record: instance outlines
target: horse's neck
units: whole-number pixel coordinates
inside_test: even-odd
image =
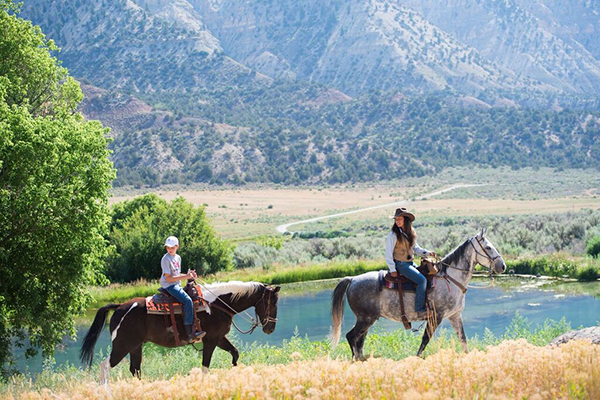
[[[464,252],[462,256],[458,260],[451,263],[449,267],[446,268],[445,273],[457,281],[465,285],[469,282],[473,275],[474,271],[475,257],[473,251],[473,249],[470,245]]]
[[[233,295],[226,295],[224,301],[234,309],[237,313],[244,311],[249,308],[254,306],[260,298],[261,294],[260,290],[257,290],[256,292],[250,295],[245,295],[239,297],[232,301]]]

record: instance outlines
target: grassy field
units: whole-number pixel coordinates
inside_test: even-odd
[[[216,368],[205,374],[197,367],[182,374],[170,374],[165,377],[153,379],[146,376],[141,381],[127,376],[128,372],[122,367],[112,371],[109,387],[113,398],[137,399],[166,398],[240,399],[265,398],[363,399],[368,398],[411,398],[419,399],[456,398],[524,398],[591,399],[600,397],[600,372],[597,366],[600,361],[600,346],[581,341],[567,343],[559,347],[539,347],[523,339],[512,339],[465,354],[456,349],[456,340],[443,348],[434,341],[435,351],[425,358],[409,357],[398,360],[386,357],[371,357],[365,362],[352,363],[345,357],[318,356],[305,358],[299,343],[293,344],[300,350],[285,354],[285,363],[243,364],[235,368]],[[4,388],[3,398],[42,399],[68,398],[79,399],[103,399],[109,397],[105,389],[97,384],[97,377],[82,371],[76,379],[67,379],[64,373],[40,378],[46,382],[45,387],[37,390],[37,384],[15,381],[10,387]],[[398,338],[378,338],[393,351]],[[179,354],[160,360],[166,370]]]
[[[203,376],[198,369],[200,356],[192,348],[164,349],[149,344],[144,350],[143,381],[131,380],[126,361],[113,370],[111,388],[113,397],[134,398],[176,397],[181,398],[462,398],[600,398],[600,347],[582,343],[572,343],[557,348],[543,347],[554,337],[570,329],[564,321],[551,321],[535,329],[517,315],[503,336],[496,337],[488,331],[483,337],[470,338],[471,354],[463,355],[453,333],[441,332],[429,346],[424,360],[412,357],[420,343],[420,335],[403,332],[374,332],[368,336],[365,349],[374,356],[365,363],[349,363],[350,350],[345,342],[332,352],[327,342],[294,337],[279,347],[255,344],[241,346],[241,366],[231,370],[229,354],[216,351],[211,374]],[[239,244],[236,254],[251,259],[265,249],[275,252],[264,240],[264,235],[276,235],[275,227],[281,224],[405,200],[419,217],[422,245],[432,245],[437,252],[447,251],[476,230],[475,225],[491,221],[498,226],[490,234],[514,272],[555,276],[590,277],[600,270],[599,260],[579,256],[583,240],[598,229],[596,214],[600,206],[600,177],[597,171],[576,171],[488,169],[468,169],[454,168],[433,177],[404,179],[373,185],[366,184],[335,187],[282,188],[273,186],[237,188],[183,187],[155,189],[156,193],[169,200],[181,195],[196,205],[206,205],[206,211],[220,235]],[[236,280],[286,284],[281,296],[308,290],[330,289],[334,278],[385,268],[378,239],[388,230],[393,206],[292,227],[306,232],[342,230],[352,236],[320,243],[287,237],[279,253],[284,255],[274,262],[259,260],[261,266],[217,273],[203,278],[206,282]],[[96,386],[99,354],[91,371],[69,366],[57,370],[49,368],[33,380],[26,376],[15,376],[0,385],[0,398],[107,398],[106,392]],[[509,242],[517,234],[528,240],[527,232],[516,232],[519,225],[526,231],[530,220],[520,215],[551,215],[563,215],[547,226],[562,226],[563,221],[577,220],[575,234],[580,235],[571,247],[572,254],[555,255],[552,241],[534,248],[551,249],[531,254]],[[139,282],[91,289],[96,306],[155,293],[159,282]],[[325,253],[336,246],[358,251],[373,248],[366,261],[355,255],[344,260],[341,253],[330,257],[316,256],[304,261],[293,256],[307,250],[308,243]],[[455,190],[426,200],[413,200],[419,196],[456,183],[474,183],[482,186]],[[119,190],[112,199],[113,204],[141,193]],[[569,285],[554,282],[551,290],[573,290]],[[597,296],[598,286],[591,287],[587,289]],[[564,238],[573,234],[565,228]]]
[[[294,188],[273,186],[236,188],[185,187],[154,189],[156,193],[168,200],[180,196],[197,205],[207,204],[206,210],[219,234],[228,239],[243,240],[258,236],[275,234],[275,226],[316,217],[408,200],[407,206],[414,210],[420,218],[427,217],[498,215],[507,215],[577,211],[585,208],[600,209],[600,175],[595,170],[580,170],[556,171],[549,169],[526,169],[515,171],[505,168],[490,169],[452,168],[432,177],[412,178],[374,184],[360,184],[335,187],[304,187]],[[394,207],[363,212],[321,222],[295,226],[293,230],[326,230],[386,223]],[[484,186],[459,189],[439,195],[432,199],[409,201],[419,196],[456,183],[480,184]],[[119,189],[114,194],[111,203],[123,201],[143,192]]]
[[[367,336],[365,351],[371,356],[367,363],[350,363],[350,349],[345,341],[332,351],[328,341],[311,341],[307,338],[295,336],[280,346],[254,344],[242,345],[232,337],[241,354],[239,367],[232,368],[229,354],[219,350],[215,353],[210,374],[204,376],[198,373],[200,358],[197,352],[189,346],[173,349],[160,348],[151,344],[145,345],[141,382],[131,378],[126,360],[111,371],[111,388],[113,396],[127,398],[155,398],[157,387],[169,386],[177,393],[162,392],[168,397],[187,398],[237,398],[238,394],[244,398],[285,397],[279,390],[292,390],[288,397],[337,397],[322,391],[327,388],[310,381],[297,381],[297,372],[312,369],[321,377],[327,374],[336,384],[349,385],[361,382],[354,390],[365,390],[369,384],[365,381],[373,374],[381,374],[384,379],[394,381],[392,371],[419,370],[421,378],[410,382],[399,379],[397,390],[422,390],[425,384],[433,384],[432,380],[426,381],[423,377],[441,376],[445,386],[451,385],[460,399],[471,392],[461,392],[465,386],[480,385],[493,376],[498,385],[504,385],[535,371],[533,376],[554,371],[556,361],[565,363],[567,379],[580,378],[584,381],[573,381],[584,395],[591,395],[589,379],[598,378],[598,372],[589,370],[598,360],[600,347],[582,343],[553,348],[544,347],[556,336],[570,330],[569,324],[564,321],[548,321],[534,328],[526,318],[516,315],[503,335],[497,336],[488,331],[481,337],[469,337],[470,355],[464,355],[454,333],[447,330],[440,330],[426,350],[424,360],[413,356],[420,343],[421,336],[401,329],[393,332],[374,331]],[[0,398],[101,398],[107,394],[96,385],[100,363],[104,355],[98,354],[91,370],[84,370],[74,366],[47,369],[33,380],[25,376],[14,376],[8,383],[0,383]],[[267,378],[261,392],[239,392],[242,379],[252,380],[256,378],[255,373],[280,376],[281,381],[276,383]],[[183,383],[201,378],[205,384],[193,391]],[[341,373],[340,369],[355,368],[363,373],[354,377]],[[298,384],[319,390],[311,394],[294,389]],[[553,389],[559,398],[571,392],[560,392],[562,384],[570,381],[561,381]],[[386,393],[374,391],[364,394],[379,398]],[[500,355],[508,351],[515,356],[502,361]],[[583,357],[578,365],[571,364],[570,358]],[[453,374],[462,379],[455,383],[448,381]],[[473,394],[503,394],[498,391],[488,392],[473,392]],[[530,365],[517,375],[516,367],[522,368],[526,364]],[[430,368],[436,373],[424,373],[423,366]],[[508,374],[497,374],[508,367]],[[438,392],[439,396],[447,396],[447,392]],[[549,387],[536,386],[540,391]],[[569,375],[572,366],[574,375]]]

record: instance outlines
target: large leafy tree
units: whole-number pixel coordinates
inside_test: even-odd
[[[174,235],[180,239],[180,248],[178,252],[182,258],[182,271],[186,272],[188,268],[194,269],[200,274],[211,273],[231,267],[231,248],[229,244],[218,237],[207,219],[204,207],[196,207],[180,196],[169,203],[153,193],[114,205],[113,216],[110,232],[110,242],[116,251],[110,260],[107,273],[111,280],[126,282],[142,278],[151,279],[159,278],[161,274],[160,261],[165,252],[164,243],[167,236]]]
[[[75,334],[73,316],[84,311],[89,298],[84,285],[103,279],[99,273],[106,248],[104,237],[109,219],[107,199],[114,170],[109,159],[107,131],[98,121],[85,121],[76,109],[83,96],[78,84],[50,53],[57,50],[53,42],[46,39],[39,28],[18,16],[19,9],[12,1],[0,0],[0,309],[0,363],[3,374],[7,371],[11,361],[11,342],[27,347],[27,355],[35,354],[40,347],[49,356],[65,334]]]

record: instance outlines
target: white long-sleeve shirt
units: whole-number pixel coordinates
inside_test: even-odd
[[[393,253],[397,240],[396,234],[392,231],[390,231],[387,237],[386,241],[385,260],[388,267],[391,272],[396,272]],[[432,252],[422,248],[415,242],[413,248],[414,254],[421,256],[425,256],[432,255]]]

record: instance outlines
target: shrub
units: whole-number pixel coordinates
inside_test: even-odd
[[[508,270],[512,269],[518,274],[542,275],[558,277],[567,276],[571,278],[575,278],[581,281],[586,281],[595,280],[600,274],[600,265],[596,262],[587,263],[593,259],[577,258],[567,258],[563,255],[558,255],[548,256],[532,259],[521,259],[507,262]]]
[[[107,274],[109,279],[120,282],[129,282],[140,278],[151,279],[159,278],[161,273],[160,261],[165,252],[164,245],[165,238],[171,235],[177,236],[180,241],[179,253],[182,259],[182,272],[195,268],[199,274],[211,273],[231,267],[231,246],[217,237],[207,219],[203,207],[196,208],[184,199],[180,197],[169,203],[152,193],[114,206],[109,241],[114,248],[114,254],[108,259]]]
[[[260,245],[264,247],[271,247],[277,250],[281,249],[282,245],[283,245],[284,241],[283,237],[279,236],[262,236],[257,240]]]
[[[600,269],[596,267],[592,266],[588,266],[583,268],[577,273],[577,279],[580,281],[592,281],[597,280],[600,276]]]
[[[586,253],[597,259],[600,254],[600,236],[595,236],[590,239],[587,243],[586,249]]]

